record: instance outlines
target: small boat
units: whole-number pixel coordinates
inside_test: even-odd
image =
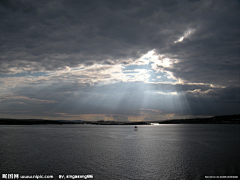
[[[138,129],[137,125],[136,127],[135,125],[134,130],[137,131]]]

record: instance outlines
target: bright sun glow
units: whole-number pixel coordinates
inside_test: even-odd
[[[174,56],[170,54],[163,54],[157,53],[155,49],[154,49],[150,51],[143,55],[133,63],[128,65],[129,67],[131,66],[135,66],[135,68],[139,66],[140,69],[144,67],[145,69],[146,67],[148,71],[141,71],[144,73],[146,73],[146,76],[141,75],[141,73],[140,71],[138,75],[138,81],[139,79],[141,81],[140,77],[144,77],[144,79],[142,79],[143,82],[162,82],[167,80],[165,79],[167,79],[172,82],[173,81],[179,81],[174,76],[169,70],[169,69],[173,68],[174,64],[178,63],[179,62],[178,59],[172,58]],[[136,74],[128,74],[132,76],[137,75],[135,71],[134,73]],[[147,80],[148,76],[150,78],[149,81]],[[128,71],[124,71],[125,73]],[[130,71],[133,72],[133,70]]]
[[[179,42],[183,41],[184,37],[181,37],[179,40],[175,41],[176,42],[174,43]]]
[[[193,29],[189,29],[191,30],[187,30],[182,37],[181,37],[176,41],[173,42],[175,43],[182,42],[185,38],[189,37],[195,30]]]
[[[167,93],[163,92],[158,92],[159,94],[168,95],[177,95],[177,92],[171,92]]]
[[[176,59],[171,59],[168,55],[162,54],[157,54],[154,49],[145,54],[135,62],[138,65],[149,65],[147,64],[152,63],[151,65],[153,70],[159,69],[156,67],[167,67],[167,68],[171,67],[174,63],[178,63],[178,60]]]

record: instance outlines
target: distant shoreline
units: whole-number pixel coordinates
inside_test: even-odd
[[[104,125],[150,125],[151,123],[168,124],[240,124],[240,114],[236,115],[215,116],[210,118],[204,118],[184,119],[180,119],[164,120],[158,121],[138,122],[127,122],[107,121],[102,120],[98,121],[92,121],[72,120],[54,120],[34,119],[13,119],[1,118],[0,121],[0,125],[35,125],[54,124],[58,125],[69,124],[83,124]]]

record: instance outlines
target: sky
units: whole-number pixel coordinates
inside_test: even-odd
[[[78,120],[95,121],[99,120],[114,121],[150,121],[170,119],[195,118],[221,115],[240,114],[240,0],[234,0],[162,0],[110,0],[43,0],[39,1],[25,0],[1,0],[0,6],[0,118],[20,118]]]

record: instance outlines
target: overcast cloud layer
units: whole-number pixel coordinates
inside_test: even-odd
[[[58,0],[44,1],[8,1],[0,1],[0,117],[23,118],[72,119],[93,120],[142,121],[179,118],[198,117],[240,113],[240,70],[240,30],[240,2],[236,0],[229,1],[225,0],[160,1],[134,0],[109,1],[99,0],[64,1]]]

